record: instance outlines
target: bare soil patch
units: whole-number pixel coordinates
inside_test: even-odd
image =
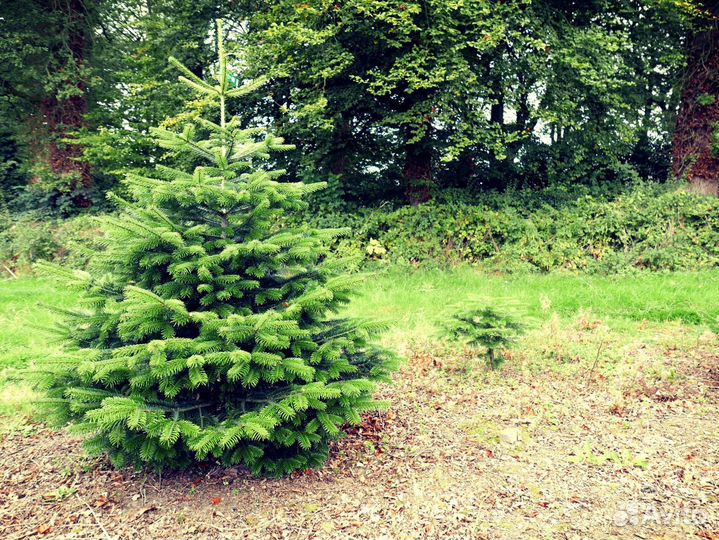
[[[716,383],[716,344],[686,348],[636,346],[627,348],[625,369],[567,357],[538,370],[538,359],[515,356],[500,374],[469,366],[466,359],[452,359],[426,353],[412,353],[394,385],[382,391],[395,405],[390,413],[366,416],[364,424],[338,443],[326,468],[285,479],[255,479],[243,470],[209,466],[162,476],[130,470],[115,471],[104,461],[85,458],[77,439],[32,424],[9,435],[0,443],[0,533],[3,538],[411,538],[435,537],[492,538],[719,538],[719,389]],[[658,368],[673,370],[668,384],[648,372]]]

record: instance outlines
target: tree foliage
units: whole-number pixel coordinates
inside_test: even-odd
[[[489,0],[467,2],[359,0],[341,3],[285,1],[258,10],[243,48],[251,50],[254,65],[272,74],[273,119],[280,134],[323,133],[291,167],[299,176],[307,170],[328,179],[345,199],[363,200],[387,197],[404,190],[412,203],[427,199],[431,187],[456,186],[477,189],[538,186],[559,182],[623,181],[640,175],[660,179],[666,177],[669,138],[677,101],[675,81],[683,60],[682,42],[689,21],[674,4],[650,1],[590,2],[575,5],[549,1],[498,2]]]
[[[147,162],[160,159],[149,133],[149,127],[158,124],[193,96],[174,76],[166,61],[169,55],[177,57],[200,77],[212,63],[215,53],[212,39],[214,18],[238,12],[236,6],[214,0],[187,2],[183,0],[94,0],[59,2],[9,0],[0,6],[0,28],[4,37],[0,52],[0,132],[7,146],[17,145],[12,157],[20,165],[0,184],[13,208],[18,210],[37,209],[65,216],[78,211],[78,206],[102,205],[106,191],[115,187],[124,170],[132,168],[142,170]],[[23,190],[17,178],[24,175]]]
[[[213,65],[212,18],[228,19],[231,54],[253,74],[269,76],[267,91],[255,92],[240,107],[230,102],[229,108],[249,125],[267,128],[298,143],[299,149],[276,158],[293,181],[309,177],[328,182],[329,188],[317,197],[335,206],[350,202],[371,204],[390,199],[419,203],[450,186],[476,191],[580,183],[622,183],[639,177],[662,181],[667,177],[672,134],[680,96],[679,85],[691,35],[706,22],[705,4],[672,0],[593,0],[589,2],[475,0],[460,2],[433,0],[351,0],[339,3],[322,0],[298,0],[221,2],[217,0],[91,0],[64,11],[46,10],[43,1],[3,3],[0,22],[4,29],[2,103],[3,133],[13,166],[3,169],[8,188],[30,183],[36,206],[68,212],[68,204],[97,203],[128,166],[142,172],[148,162],[163,159],[168,166],[176,157],[158,154],[147,131],[194,97],[171,76],[163,60],[172,54],[200,77]],[[56,128],[53,137],[25,138],[33,118],[47,118],[35,96],[66,96],[69,89],[81,101],[82,121]],[[44,172],[42,151],[53,138],[72,158],[64,163],[84,163],[79,173],[95,187],[83,195]],[[74,27],[88,39],[68,57],[66,45]],[[14,208],[27,207],[33,201],[16,198],[14,190],[6,197]],[[201,99],[191,106],[189,115],[201,113],[205,105]]]

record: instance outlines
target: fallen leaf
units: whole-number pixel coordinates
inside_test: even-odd
[[[132,518],[134,520],[151,511],[157,510],[157,508],[155,505],[151,505],[141,509],[134,514]]]
[[[39,526],[38,526],[36,530],[38,534],[43,535],[48,534],[52,529],[50,525],[44,524]]]
[[[212,497],[211,503],[214,505],[218,505],[220,504],[222,499],[219,497],[214,497],[213,499]]]

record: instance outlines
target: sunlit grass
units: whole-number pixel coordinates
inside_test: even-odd
[[[719,315],[719,270],[703,272],[601,276],[561,274],[533,275],[491,275],[469,267],[461,267],[453,270],[393,269],[372,275],[362,286],[361,293],[348,308],[347,313],[356,316],[386,320],[393,326],[394,341],[413,335],[433,335],[442,321],[457,311],[478,304],[488,304],[496,307],[511,306],[540,321],[555,316],[569,318],[583,311],[590,311],[615,328],[636,321],[662,322],[671,321],[702,325],[715,321]],[[72,306],[76,301],[76,294],[49,280],[24,278],[0,281],[0,369],[25,366],[31,359],[40,359],[57,346],[53,337],[41,328],[51,326],[57,317],[47,306]]]
[[[555,314],[563,318],[570,317],[582,311],[590,311],[616,327],[635,321],[663,322],[672,321],[702,325],[714,322],[719,315],[719,271],[679,273],[602,276],[561,274],[557,273],[542,275],[489,275],[467,266],[451,270],[392,270],[374,275],[364,283],[361,296],[348,308],[350,313],[357,316],[387,319],[393,324],[395,333],[430,333],[446,318],[457,311],[478,304],[519,308],[530,316],[541,320],[548,319]]]
[[[621,276],[594,276],[561,274],[537,275],[490,275],[469,267],[450,270],[417,270],[396,268],[373,275],[365,282],[360,294],[346,311],[347,315],[387,320],[392,327],[382,341],[400,351],[414,342],[432,339],[443,321],[457,311],[480,303],[522,311],[534,321],[534,327],[517,346],[517,353],[528,369],[586,370],[586,365],[595,363],[601,348],[602,354],[597,368],[609,373],[624,362],[628,346],[635,341],[661,346],[662,339],[669,339],[676,345],[687,340],[698,342],[705,324],[715,321],[719,315],[719,271]],[[8,428],[8,422],[22,424],[22,417],[31,412],[32,390],[3,381],[7,368],[20,368],[55,353],[59,346],[54,337],[43,328],[51,326],[59,318],[48,306],[72,307],[78,301],[75,293],[51,281],[31,278],[0,281],[0,418],[0,432]],[[607,336],[599,328],[586,333],[580,327],[594,318],[600,320]]]
[[[76,300],[75,293],[48,280],[24,278],[22,279],[0,281],[0,370],[9,367],[22,367],[32,359],[40,359],[57,345],[46,329],[52,326],[58,316],[50,310],[48,306],[71,307]]]

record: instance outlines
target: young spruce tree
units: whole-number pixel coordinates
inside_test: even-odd
[[[155,177],[128,176],[129,201],[117,198],[122,213],[104,219],[106,246],[88,272],[54,268],[54,272],[83,288],[84,309],[68,312],[64,330],[71,346],[63,358],[38,361],[31,371],[33,380],[48,394],[42,408],[61,423],[71,423],[90,434],[85,446],[94,454],[106,453],[118,467],[131,463],[154,468],[177,468],[210,458],[226,465],[244,464],[257,474],[279,475],[321,465],[328,456],[328,442],[339,435],[343,425],[360,422],[360,412],[384,406],[372,398],[376,381],[386,380],[396,364],[392,355],[368,344],[378,325],[333,317],[333,313],[348,300],[358,278],[327,257],[327,241],[343,231],[281,227],[278,216],[304,207],[303,197],[323,185],[279,182],[282,171],[262,168],[271,153],[292,148],[262,129],[242,129],[236,118],[227,119],[226,101],[258,88],[260,81],[237,87],[219,36],[219,60],[215,85],[202,80],[173,59],[182,74],[180,79],[205,97],[214,98],[219,106],[219,124],[200,118],[181,132],[155,128],[154,134],[161,146],[204,162],[190,172],[158,165]]]

